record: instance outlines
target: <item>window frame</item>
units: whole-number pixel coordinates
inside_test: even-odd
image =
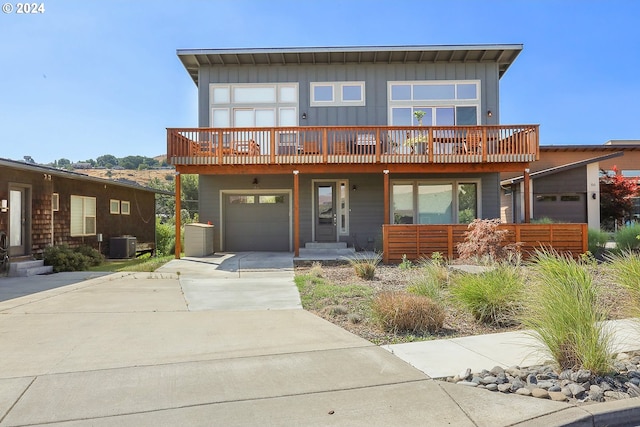
[[[336,81],[334,82],[310,82],[310,89],[309,98],[311,107],[324,107],[347,106],[366,106],[366,86],[365,81]],[[315,100],[315,87],[332,87],[333,100],[329,101]],[[361,96],[359,100],[345,100],[343,94],[343,88],[352,86],[361,88],[360,89]]]
[[[52,193],[52,197],[51,201],[52,205],[52,212],[58,212],[59,210],[59,193]]]
[[[112,199],[110,199],[109,204],[109,210],[110,214],[114,214],[115,215],[120,214],[120,200]]]
[[[126,201],[122,200],[121,202],[120,200],[120,211],[121,215],[130,215],[130,210],[131,212],[130,205],[130,201]],[[126,209],[125,207],[126,205]]]
[[[96,197],[74,195],[70,195],[70,234],[72,237],[81,236],[92,236],[97,234],[97,214]],[[74,215],[74,205],[75,207],[74,198],[77,202],[81,202],[82,208],[82,212],[80,213],[81,221],[81,233],[77,229],[80,224],[74,224],[74,219],[76,215]],[[87,230],[87,219],[91,218],[93,219],[94,230],[90,231]],[[94,214],[88,214],[87,204],[92,205]]]
[[[416,126],[417,122],[412,114],[417,109],[430,109],[432,118],[435,122],[436,116],[436,109],[441,108],[453,108],[454,112],[454,125],[458,125],[458,107],[476,107],[476,125],[482,125],[481,104],[482,97],[481,90],[481,80],[477,79],[470,79],[468,80],[423,80],[387,81],[387,120],[390,125],[396,125],[393,121],[393,110],[399,108],[410,108],[412,113],[411,116],[412,125]],[[454,97],[450,99],[415,99],[415,86],[437,86],[454,85]],[[458,98],[458,85],[471,85],[476,85],[476,98]],[[393,87],[409,86],[409,98],[393,100]],[[425,126],[438,126],[438,124],[433,124]]]
[[[405,179],[391,180],[390,185],[391,189],[390,200],[390,206],[387,207],[389,211],[392,224],[396,224],[394,214],[394,193],[393,189],[395,185],[411,185],[413,189],[412,192],[412,201],[413,207],[412,212],[413,218],[411,224],[415,224],[420,225],[419,218],[420,213],[419,208],[419,185],[437,185],[450,184],[452,187],[451,191],[452,207],[451,205],[452,218],[450,224],[460,224],[459,199],[459,186],[462,184],[476,184],[476,208],[477,206],[476,218],[482,218],[482,179],[475,177],[473,178],[437,179]]]

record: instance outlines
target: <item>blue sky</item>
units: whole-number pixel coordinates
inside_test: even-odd
[[[197,127],[196,87],[176,56],[176,48],[200,48],[401,45],[523,43],[525,48],[501,81],[501,123],[506,124],[540,123],[542,145],[577,144],[601,144],[610,139],[640,139],[640,1],[512,1],[429,1],[380,1],[178,0],[44,0],[45,12],[39,15],[0,14],[0,157],[19,159],[28,154],[41,164],[65,157],[76,162],[106,154],[155,156],[166,152],[166,127]]]

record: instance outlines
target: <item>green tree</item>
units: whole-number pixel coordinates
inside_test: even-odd
[[[111,168],[114,166],[118,165],[118,159],[114,156],[109,154],[105,154],[96,158],[96,162],[97,166],[105,167],[107,168]]]

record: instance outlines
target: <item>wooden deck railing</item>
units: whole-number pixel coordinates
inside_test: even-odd
[[[404,254],[410,260],[416,260],[420,258],[429,258],[435,252],[441,253],[445,258],[452,259],[458,258],[457,244],[463,242],[468,226],[464,224],[418,225],[383,225],[383,263],[400,263]],[[543,247],[552,248],[561,253],[570,253],[574,258],[587,251],[587,244],[588,234],[587,224],[557,224],[500,224],[498,229],[509,230],[504,240],[504,244],[520,243],[519,250],[523,257],[527,258],[538,249]]]
[[[408,127],[372,126],[364,127],[289,127],[267,128],[167,128],[167,145],[168,161],[175,165],[238,165],[261,164],[328,164],[363,163],[461,163],[530,162],[539,159],[539,125],[534,125],[494,126],[454,126]]]

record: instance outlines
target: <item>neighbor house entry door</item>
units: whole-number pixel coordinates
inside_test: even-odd
[[[9,191],[9,256],[19,256],[26,255],[28,246],[29,238],[28,231],[30,228],[29,219],[30,197],[28,188],[17,186],[10,186]]]

